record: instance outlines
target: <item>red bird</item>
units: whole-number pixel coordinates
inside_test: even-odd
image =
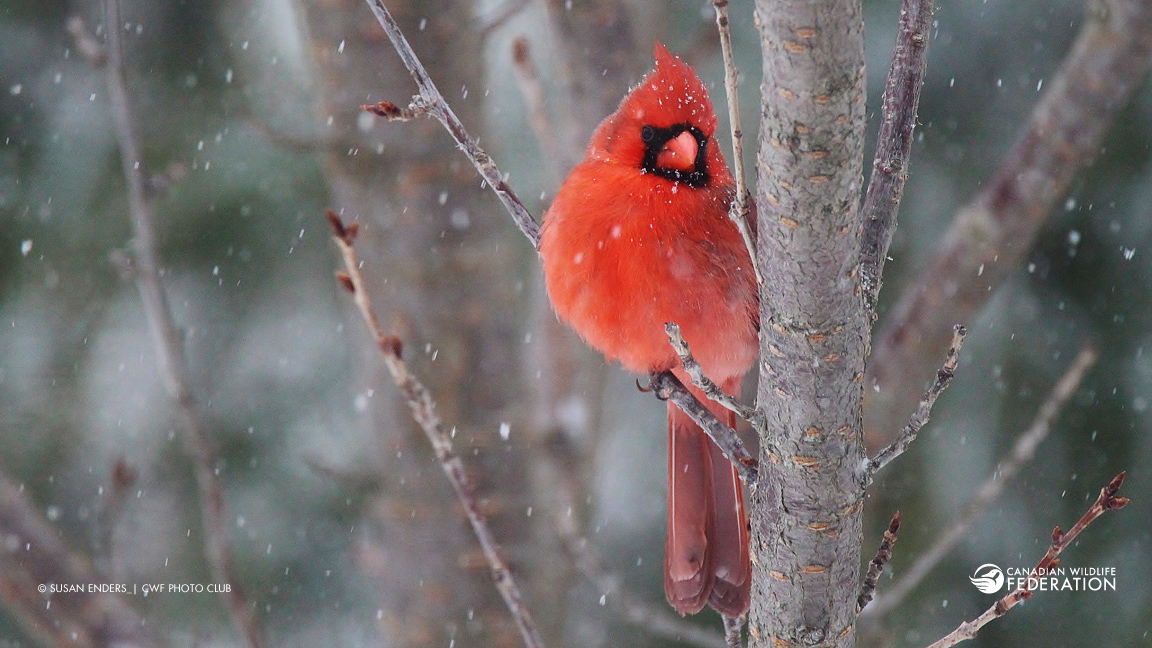
[[[704,85],[688,65],[657,44],[655,48],[656,67],[597,128],[584,159],[564,181],[543,224],[540,248],[549,296],[558,316],[578,332],[587,343],[631,371],[646,373],[673,370],[687,386],[691,384],[665,334],[665,322],[677,322],[704,371],[729,394],[735,394],[758,353],[758,294],[751,262],[740,232],[727,215],[736,186],[713,136],[717,120]],[[693,421],[669,402],[668,518],[665,557],[665,590],[668,601],[681,614],[697,613],[706,604],[734,618],[748,610],[750,595],[749,533],[740,480],[730,462]],[[735,415],[691,389],[721,419],[734,427]]]

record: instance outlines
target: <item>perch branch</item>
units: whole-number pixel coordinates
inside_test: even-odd
[[[882,541],[874,558],[870,561],[868,571],[862,583],[857,602],[857,613],[863,610],[873,598],[879,577],[885,565],[890,560],[901,522],[900,512],[896,511],[892,516],[889,527],[885,530]]]
[[[1059,525],[1053,529],[1050,546],[1031,574],[1040,573],[1055,567],[1059,564],[1058,556],[1085,528],[1106,511],[1122,509],[1128,502],[1128,497],[1115,497],[1125,478],[1125,472],[1121,472],[1102,489],[1097,499],[1068,532],[1063,532]],[[979,630],[993,620],[1003,616],[1012,608],[1019,603],[1030,598],[1033,593],[1028,587],[1030,583],[1026,578],[1023,585],[1017,588],[1000,599],[991,607],[974,620],[961,623],[956,630],[932,644],[927,648],[947,648],[975,637]]]
[[[418,87],[420,94],[414,98],[412,106],[406,111],[389,102],[363,106],[363,108],[388,119],[409,118],[414,114],[426,114],[437,119],[445,128],[472,162],[482,178],[492,189],[513,218],[517,226],[537,249],[539,245],[539,225],[507,182],[505,176],[490,157],[479,146],[475,138],[470,135],[439,91],[386,7],[383,0],[366,0]]]
[[[748,222],[749,210],[749,196],[746,184],[743,154],[741,120],[739,110],[738,81],[738,71],[735,66],[732,48],[728,10],[729,0],[713,0],[720,40],[725,72],[725,87],[731,130],[733,153],[733,169],[736,185],[736,192],[729,211],[729,217],[737,225],[748,251],[757,282],[761,286],[765,283],[757,261],[755,241]]]
[[[983,512],[1004,490],[1018,472],[1034,458],[1036,449],[1048,436],[1052,423],[1079,386],[1087,372],[1097,360],[1097,353],[1093,345],[1084,347],[1050,393],[1026,432],[1017,439],[1010,455],[978,489],[972,501],[967,504],[959,519],[945,532],[936,541],[893,585],[868,608],[868,616],[879,617],[897,608],[909,594],[964,536],[975,521]]]
[[[542,644],[536,624],[508,567],[497,548],[497,543],[482,512],[462,462],[453,449],[450,435],[436,411],[435,404],[428,390],[409,370],[401,355],[401,342],[398,337],[383,332],[369,298],[360,269],[360,262],[353,246],[358,230],[357,223],[346,225],[330,210],[327,215],[344,262],[345,271],[336,273],[339,283],[350,292],[359,311],[375,340],[391,377],[402,393],[414,421],[422,428],[433,448],[437,458],[465,511],[491,569],[494,581],[528,648],[540,648]]]
[[[766,427],[763,414],[757,410],[742,403],[736,398],[727,394],[709,378],[705,374],[703,369],[695,359],[688,344],[683,338],[681,330],[677,324],[669,322],[664,326],[671,344],[681,360],[682,367],[692,380],[693,384],[704,392],[708,398],[722,405],[750,423],[757,432],[761,433]]]
[[[954,327],[952,342],[943,366],[939,369],[935,380],[923,397],[917,409],[896,440],[870,460],[868,468],[868,478],[871,479],[877,471],[907,450],[916,437],[919,431],[928,421],[935,402],[951,382],[958,362],[958,357],[966,335],[966,328],[960,324]]]
[[[723,423],[702,403],[694,396],[672,372],[667,371],[652,374],[651,385],[660,399],[671,401],[692,418],[709,436],[736,468],[742,481],[750,488],[755,484],[757,477],[757,461],[748,451],[736,432]]]
[[[866,385],[880,385],[880,394],[867,390],[865,419],[873,438],[885,442],[916,392],[915,382],[932,363],[923,351],[944,344],[952,323],[971,320],[1004,280],[1017,270],[1054,206],[1063,199],[1075,175],[1098,155],[1103,135],[1152,66],[1152,4],[1141,0],[1111,0],[1088,3],[1083,27],[1057,74],[1044,82],[1044,92],[1017,141],[975,199],[957,213],[936,254],[895,305],[875,337],[875,347],[867,368]]]
[[[161,279],[153,214],[146,193],[147,182],[142,168],[142,160],[134,126],[135,122],[127,89],[122,38],[123,28],[119,0],[105,0],[106,70],[110,105],[127,185],[129,210],[132,222],[136,285],[141,296],[164,386],[177,406],[182,423],[184,445],[192,460],[197,483],[201,522],[205,539],[205,553],[211,575],[216,582],[229,584],[229,592],[224,595],[229,603],[233,623],[250,648],[261,648],[264,644],[254,613],[234,573],[232,541],[225,515],[224,493],[216,475],[216,453],[204,429],[191,386],[191,375],[183,347],[183,336],[173,317]]]
[[[875,301],[880,288],[883,267],[896,225],[899,206],[905,184],[920,96],[926,69],[933,0],[902,0],[897,38],[883,96],[881,118],[872,170],[862,209],[862,284],[872,317],[876,315]]]

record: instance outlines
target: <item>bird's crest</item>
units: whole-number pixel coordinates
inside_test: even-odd
[[[619,108],[599,126],[588,149],[588,158],[639,166],[643,158],[645,147],[641,137],[642,129],[646,126],[665,128],[686,124],[698,129],[705,137],[711,137],[716,129],[717,119],[705,86],[690,66],[672,54],[658,42],[653,49],[657,67],[624,98]]]

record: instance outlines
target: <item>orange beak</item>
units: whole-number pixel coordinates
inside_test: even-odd
[[[690,131],[685,131],[668,141],[658,155],[656,161],[656,166],[686,172],[692,171],[695,167],[697,154],[699,149],[696,139]]]

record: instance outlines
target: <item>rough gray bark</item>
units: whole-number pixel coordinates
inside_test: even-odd
[[[755,563],[750,631],[755,646],[852,646],[860,566],[864,452],[861,440],[861,401],[868,318],[860,286],[860,225],[858,207],[862,180],[865,119],[863,29],[860,0],[831,0],[815,3],[799,0],[758,0],[756,7],[764,54],[761,126],[757,164],[758,256],[766,281],[761,297],[762,337],[758,405],[765,413],[770,432],[761,439],[761,477],[752,498],[753,559]]]

